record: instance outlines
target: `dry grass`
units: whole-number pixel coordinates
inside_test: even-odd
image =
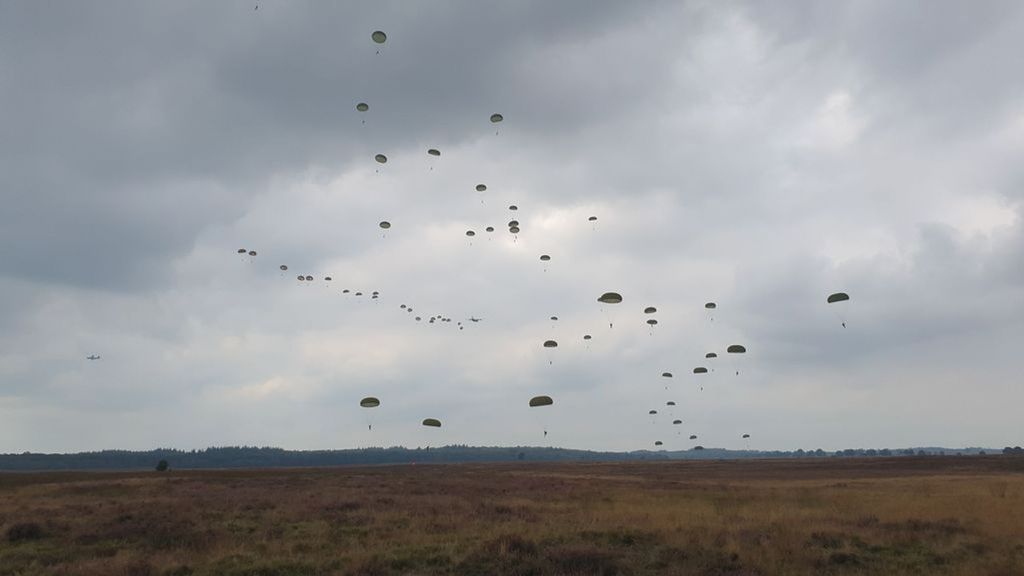
[[[595,575],[690,574],[726,576],[785,574],[889,574],[1024,575],[1024,458],[963,457],[841,460],[405,466],[325,469],[186,472],[0,474],[0,576],[39,574],[135,575],[414,575]]]

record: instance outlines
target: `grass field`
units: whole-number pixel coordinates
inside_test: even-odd
[[[0,474],[0,576],[33,574],[158,575],[216,574],[265,576],[317,574],[590,575],[694,574],[705,575],[835,574],[1024,575],[1024,459],[999,456],[588,464],[496,464],[177,472]]]

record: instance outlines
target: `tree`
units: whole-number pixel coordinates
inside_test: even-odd
[[[164,460],[160,460],[156,467],[156,471],[161,472],[167,471],[169,467],[168,461]]]

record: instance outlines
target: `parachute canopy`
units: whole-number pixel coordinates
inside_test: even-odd
[[[594,222],[592,221],[597,221],[597,217],[595,216],[590,216],[589,218],[588,216],[588,221]]]
[[[422,426],[437,427],[441,427],[441,422],[437,419],[431,418],[427,418],[422,421]]]
[[[257,254],[257,252],[255,251],[249,251],[248,254],[250,256],[256,256]]]
[[[706,354],[705,357],[707,359],[717,358],[717,354],[714,352],[710,352]]]
[[[388,229],[391,227],[391,223],[387,221],[382,221],[379,223],[379,227],[383,229]]]
[[[516,205],[510,205],[508,209],[511,211],[516,211],[518,210],[518,206]]]
[[[696,439],[699,437],[696,435],[690,435],[689,439],[692,440]]]
[[[645,322],[649,325],[653,326],[658,324],[658,321],[655,319],[649,319]]]
[[[466,236],[471,237],[475,236],[475,232],[472,230],[467,230],[465,234]]]
[[[239,248],[237,251],[238,254],[246,254],[247,252],[248,251],[244,248]]]
[[[705,367],[696,367],[692,370],[694,374],[703,374],[708,372],[707,368]]]
[[[477,192],[482,192],[487,190],[487,186],[484,184],[477,184],[475,188]]]
[[[551,259],[551,257],[549,255],[545,254],[540,256],[540,260],[543,261],[550,261]]]
[[[427,150],[427,154],[434,156],[440,156],[441,152],[437,149],[432,148]]]
[[[584,341],[585,340],[590,340],[592,338],[590,334],[587,334],[583,336]]]
[[[708,302],[705,304],[705,308],[708,309],[713,309],[717,308],[717,307],[716,303],[712,302]]]
[[[529,404],[530,407],[548,406],[553,404],[553,399],[549,396],[537,396],[530,399]]]
[[[380,403],[379,399],[375,397],[365,397],[360,402],[360,406],[366,408],[370,408],[379,407]]]
[[[387,157],[383,154],[376,154],[374,158],[375,158],[376,162],[383,164],[387,162],[388,161]]]
[[[837,302],[846,301],[850,299],[849,295],[840,291],[839,293],[834,293],[828,296],[827,303],[833,303]]]
[[[742,437],[743,439],[747,439],[750,438],[750,434],[743,434]]]
[[[363,102],[359,102],[356,106],[357,111],[364,112],[368,111],[369,107],[367,103]]]
[[[663,442],[661,441],[655,441],[655,446],[662,446],[663,444]]]
[[[494,123],[498,123],[503,121],[503,115],[499,113],[495,113],[490,116],[490,122]]]
[[[288,266],[283,264],[279,266],[279,269],[282,271],[286,271],[288,270]]]
[[[682,420],[677,419],[672,422],[673,425],[678,425],[682,424]]]
[[[517,226],[513,226],[509,227],[509,232],[513,234],[517,234],[520,232],[520,228]]]
[[[543,343],[543,347],[548,348],[554,348],[558,346],[557,342],[554,340],[547,340]]]
[[[649,413],[649,415],[656,415],[657,413],[657,411],[655,410],[650,410]]]
[[[665,404],[668,406],[675,406],[676,404],[676,402],[674,401],[669,401]]]
[[[386,42],[387,36],[383,31],[378,30],[371,33],[371,38],[375,43],[382,44]]]
[[[737,345],[733,344],[735,345],[730,345],[727,349],[727,353],[746,353],[746,348],[741,345]]]
[[[617,304],[621,303],[623,299],[621,295],[617,293],[613,292],[606,292],[600,296],[597,300],[602,303],[609,304]]]
[[[485,228],[486,232],[492,232],[494,231],[494,227],[490,226],[489,226]]]
[[[642,311],[646,314],[651,314],[657,312],[657,309],[654,307],[647,307]]]
[[[670,372],[663,372],[662,375],[662,377],[668,378],[672,378],[673,376],[674,375]]]

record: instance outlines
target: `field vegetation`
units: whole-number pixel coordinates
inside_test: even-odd
[[[976,457],[533,464],[426,465],[223,471],[173,471],[117,473],[0,473],[0,576],[37,574],[282,576],[289,575],[621,575],[928,574],[1007,576],[1024,574],[1024,457]]]

